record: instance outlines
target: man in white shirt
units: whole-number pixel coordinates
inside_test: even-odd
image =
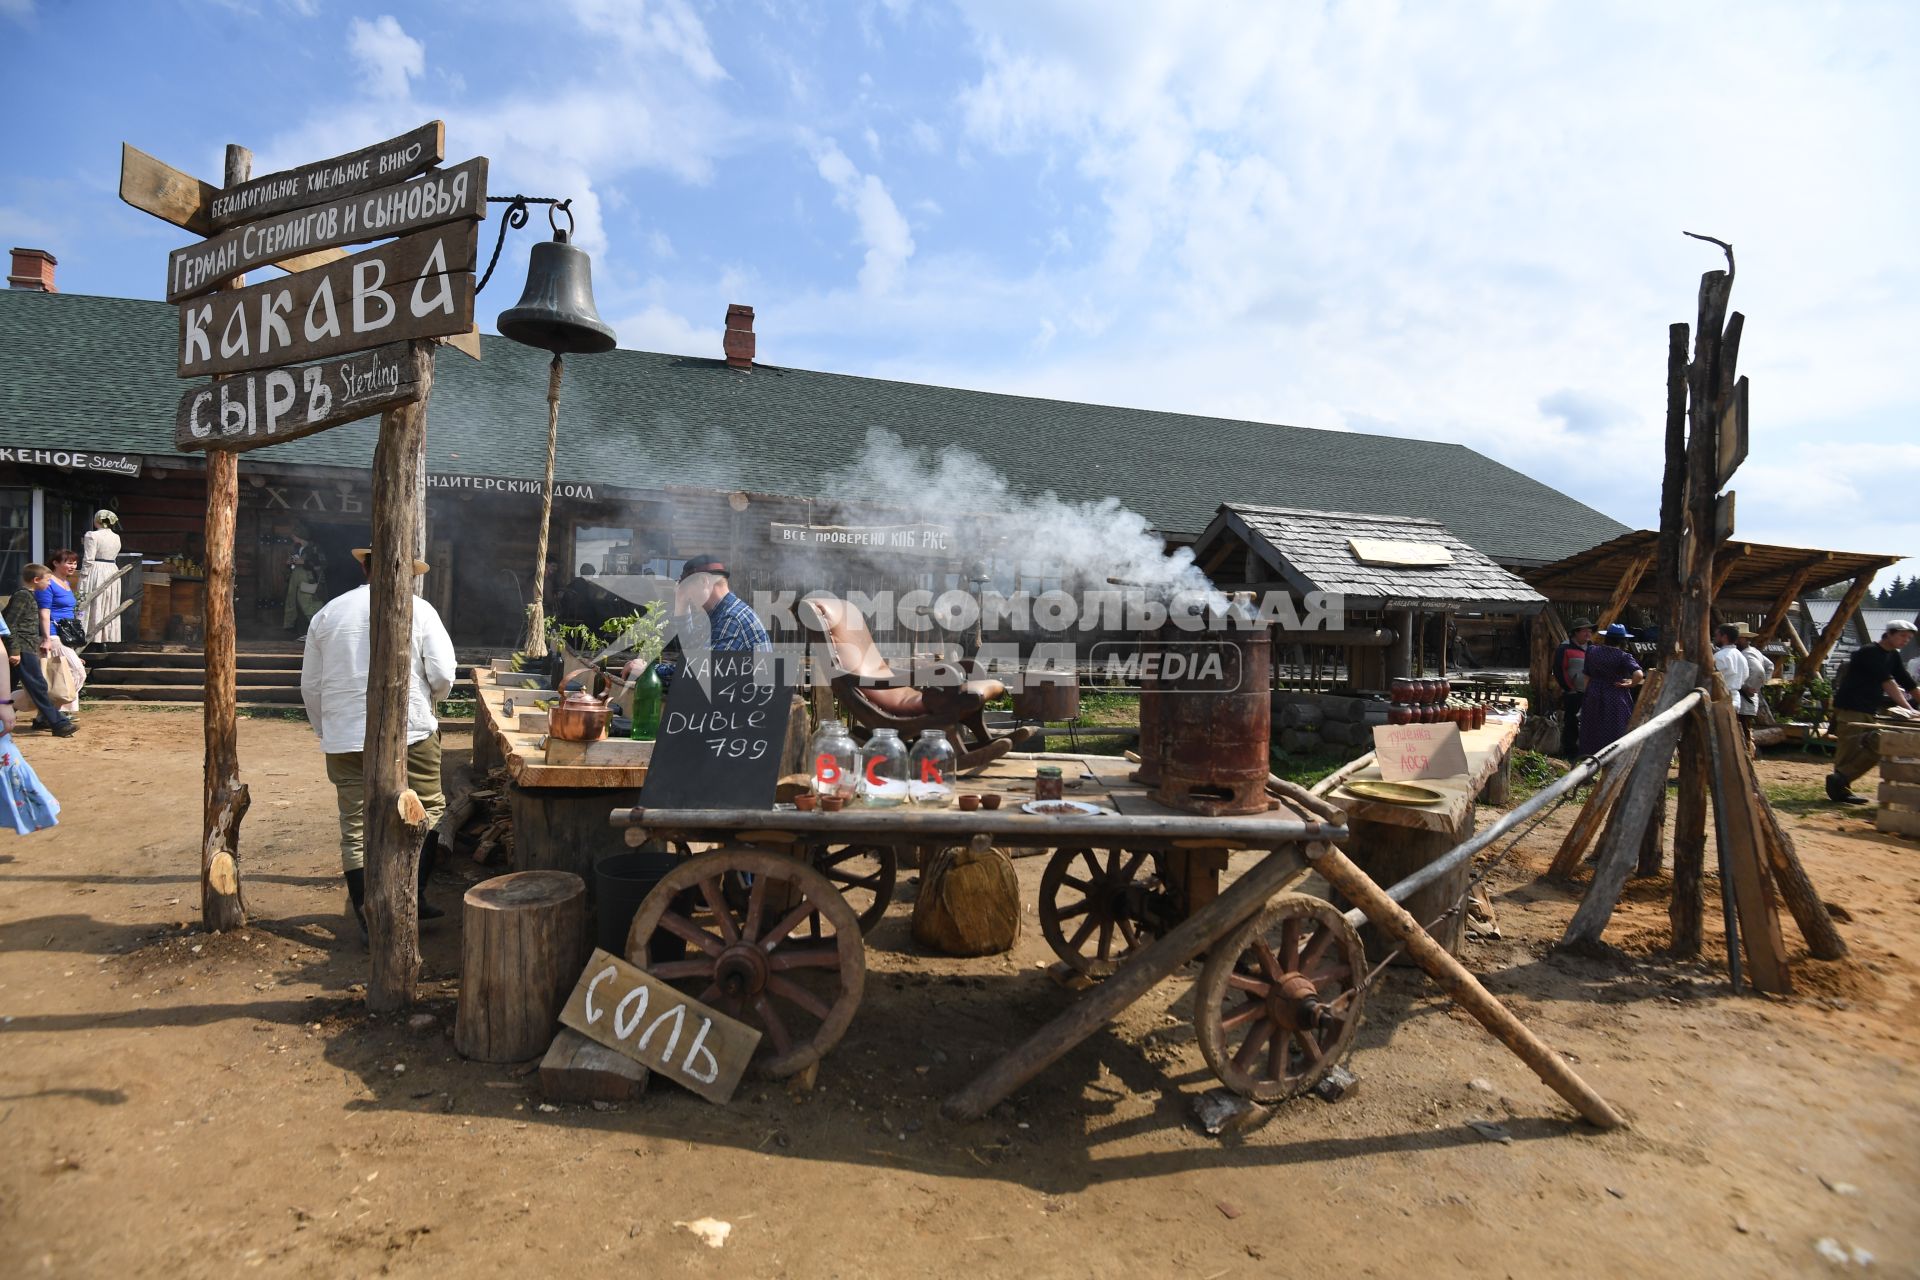
[[[365,938],[364,763],[370,636],[370,585],[363,585],[329,602],[310,619],[302,665],[301,690],[307,715],[325,753],[327,776],[336,788],[344,876],[355,916]],[[424,804],[430,829],[444,812],[437,703],[449,693],[453,682],[455,657],[450,637],[432,605],[417,596],[412,603],[406,772],[408,785]],[[430,831],[421,850],[419,884],[423,889],[432,868],[438,838]],[[443,912],[420,899],[420,918],[438,918]],[[361,547],[352,552],[365,572],[371,552]],[[415,559],[415,576],[425,573],[429,565]]]
[[[1719,624],[1714,627],[1712,637],[1715,647],[1713,658],[1714,667],[1732,700],[1742,732],[1743,742],[1747,740],[1751,725],[1746,708],[1746,696],[1743,691],[1750,678],[1750,669],[1744,656],[1737,645],[1737,628],[1732,624]]]
[[[1739,710],[1740,723],[1750,756],[1757,754],[1752,732],[1756,724],[1764,689],[1773,676],[1774,664],[1758,647],[1752,644],[1753,632],[1745,622],[1734,624],[1736,646],[1748,667],[1748,678],[1742,686],[1742,704]]]

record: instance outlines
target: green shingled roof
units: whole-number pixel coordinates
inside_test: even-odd
[[[1189,538],[1205,528],[1222,501],[1433,518],[1496,560],[1538,563],[1555,561],[1627,531],[1618,521],[1461,445],[1083,404],[764,366],[747,375],[714,360],[618,350],[567,361],[557,479],[630,489],[685,484],[811,497],[863,450],[869,428],[884,427],[916,445],[960,445],[1007,475],[1016,493],[1051,488],[1072,501],[1115,496],[1164,532]],[[185,385],[175,375],[176,309],[160,302],[8,290],[0,294],[0,445],[170,455],[175,408]],[[546,354],[487,336],[483,363],[442,352],[429,417],[430,471],[537,480],[544,457]],[[254,457],[289,464],[366,467],[372,458],[376,424],[368,420],[274,447]]]

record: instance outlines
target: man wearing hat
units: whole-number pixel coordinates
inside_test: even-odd
[[[1744,748],[1751,757],[1752,751],[1750,713],[1745,690],[1751,675],[1749,666],[1739,646],[1737,624],[1723,623],[1715,626],[1712,631],[1714,668],[1733,702]]]
[[[1835,685],[1832,716],[1838,743],[1833,770],[1826,779],[1826,793],[1835,803],[1866,804],[1870,801],[1852,792],[1851,783],[1878,765],[1880,733],[1874,722],[1885,703],[1916,712],[1916,680],[1900,662],[1900,652],[1916,633],[1915,625],[1904,620],[1887,624],[1877,644],[1861,646],[1848,658]]]
[[[681,621],[681,647],[714,652],[763,652],[771,650],[770,637],[753,610],[730,590],[729,571],[723,562],[713,556],[700,556],[685,561],[676,589],[675,614]],[[654,666],[663,683],[669,685],[679,669],[677,662],[661,661]]]
[[[1584,669],[1587,649],[1593,642],[1593,622],[1586,618],[1575,618],[1571,625],[1568,639],[1556,648],[1553,658],[1553,672],[1561,692],[1562,706],[1560,753],[1564,759],[1576,759],[1579,740],[1579,718],[1588,682]]]
[[[1774,675],[1774,664],[1759,647],[1753,644],[1754,633],[1745,622],[1735,622],[1734,626],[1736,646],[1748,668],[1746,681],[1742,685],[1742,702],[1739,712],[1740,724],[1750,757],[1756,754],[1753,731],[1757,723],[1765,688]]]
[[[327,776],[336,788],[343,873],[355,917],[365,938],[364,760],[370,640],[371,584],[365,584],[326,603],[310,621],[302,663],[301,690],[307,714],[325,755]],[[434,608],[417,595],[412,602],[406,761],[407,784],[424,804],[430,829],[444,813],[437,703],[451,691],[456,661],[450,637]],[[423,891],[435,858],[438,836],[430,830],[421,851],[418,884]],[[351,553],[367,573],[371,551],[357,547]],[[443,912],[419,900],[420,918],[438,918]],[[413,560],[415,577],[429,571],[427,563]]]

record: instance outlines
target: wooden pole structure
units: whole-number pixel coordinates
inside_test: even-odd
[[[1794,683],[1782,703],[1782,714],[1790,714],[1798,708],[1813,677],[1821,668],[1861,605],[1877,570],[1872,570],[1855,577],[1828,623],[1820,632],[1806,657],[1797,663]]]
[[[1716,521],[1718,408],[1723,372],[1731,372],[1741,320],[1736,313],[1732,324],[1724,324],[1733,279],[1731,269],[1702,274],[1692,356],[1687,381],[1689,427],[1685,471],[1685,539],[1677,639],[1677,653],[1702,671],[1711,669],[1710,630]],[[1711,768],[1702,727],[1692,720],[1682,728],[1674,852],[1674,893],[1670,908],[1673,954],[1685,957],[1698,954],[1703,938],[1705,822]]]
[[[203,717],[204,745],[203,843],[201,865],[202,915],[204,928],[216,932],[242,927],[247,918],[239,881],[238,854],[240,825],[250,805],[250,793],[240,777],[237,737],[237,676],[235,596],[235,544],[238,495],[238,453],[212,448],[207,452],[205,536],[206,552]],[[246,148],[231,144],[226,148],[224,184],[233,188],[250,178],[252,155]],[[245,282],[243,275],[226,282],[224,288],[240,288]]]
[[[1831,553],[1826,553],[1795,570],[1769,608],[1752,643],[1758,647],[1764,647],[1775,639],[1794,605],[1805,590],[1807,583],[1823,564],[1831,558]]]
[[[523,650],[529,657],[541,657],[547,655],[544,597],[557,444],[558,407],[563,367],[561,355],[556,352],[551,360],[548,397],[549,416],[540,519],[537,537],[536,560],[533,582],[533,598],[528,614],[528,635]]]
[[[1603,629],[1611,623],[1619,620],[1638,585],[1656,557],[1656,552],[1650,552],[1634,559],[1627,567],[1602,612],[1596,620],[1596,628]]]
[[[1406,947],[1409,954],[1447,994],[1531,1068],[1539,1078],[1574,1107],[1588,1121],[1603,1131],[1624,1127],[1627,1121],[1574,1072],[1561,1056],[1532,1033],[1457,960],[1427,934],[1413,917],[1336,848],[1315,844],[1307,849],[1315,869],[1383,932]]]
[[[417,400],[383,413],[374,461],[371,554],[368,565],[371,600],[364,769],[367,882],[366,912],[372,949],[367,1005],[374,1012],[392,1011],[412,1003],[419,970],[417,902],[418,857],[425,829],[423,808],[406,785],[407,724],[411,679],[411,630],[414,601],[413,546],[425,497],[420,462],[425,450],[426,408],[434,374],[431,343],[415,341],[411,350],[420,391]]]

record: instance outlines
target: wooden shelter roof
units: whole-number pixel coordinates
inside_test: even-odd
[[[1900,555],[1832,551],[1730,540],[1716,553],[1715,572],[1725,574],[1714,599],[1721,610],[1756,612],[1771,608],[1782,592],[1792,587],[1796,596],[1867,574],[1900,561]],[[1548,565],[1515,570],[1553,604],[1591,604],[1609,600],[1636,565],[1646,562],[1628,602],[1648,606],[1657,602],[1658,584],[1651,567],[1659,536],[1655,530],[1629,532]]]
[[[1545,602],[1520,579],[1435,520],[1395,515],[1255,506],[1243,503],[1220,504],[1213,521],[1193,546],[1196,559],[1219,581],[1235,547],[1252,552],[1259,564],[1246,566],[1253,577],[1282,584],[1297,593],[1324,592],[1341,594],[1349,607],[1438,609],[1533,613]],[[1434,553],[1429,562],[1380,560],[1362,553],[1367,546]]]

